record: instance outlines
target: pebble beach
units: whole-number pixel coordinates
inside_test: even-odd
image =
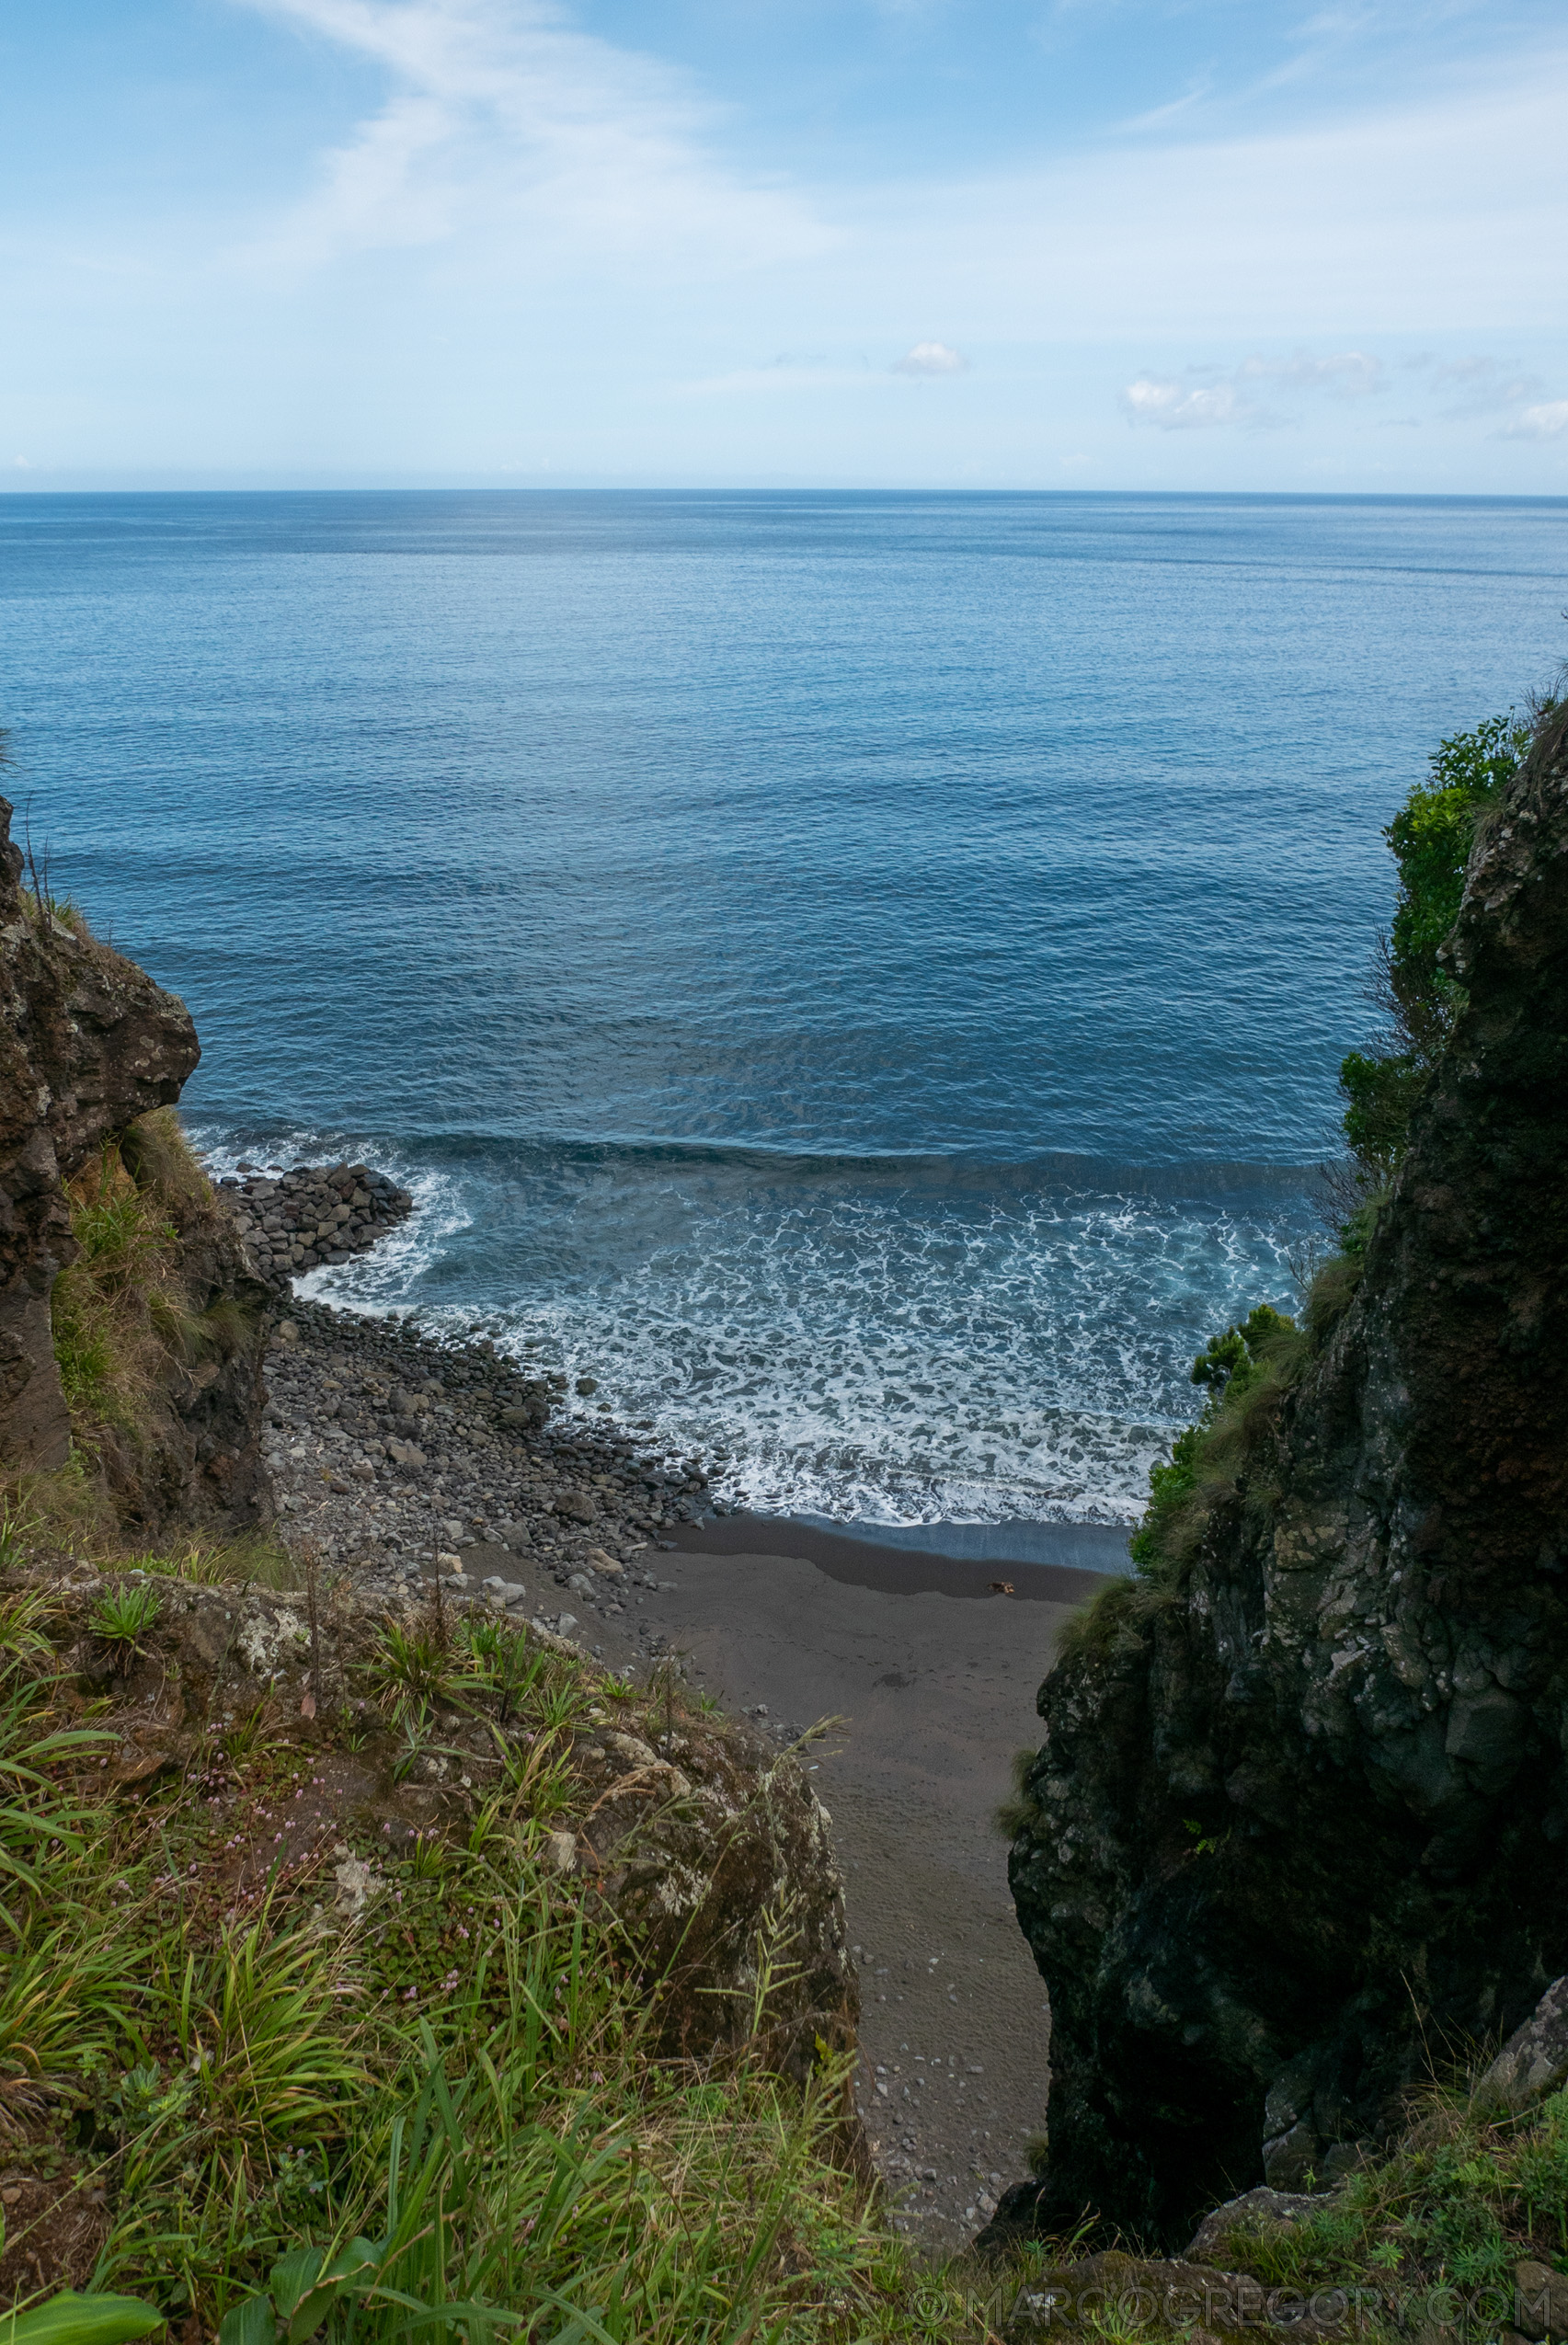
[[[265,1453],[291,1545],[307,1542],[324,1564],[351,1569],[358,1581],[392,1596],[438,1575],[458,1598],[471,1596],[597,1648],[597,1630],[633,1607],[658,1542],[697,1514],[706,1481],[699,1462],[667,1460],[643,1450],[621,1426],[549,1418],[564,1378],[532,1378],[487,1343],[442,1343],[395,1319],[366,1319],[297,1301],[273,1333],[264,1423]]]

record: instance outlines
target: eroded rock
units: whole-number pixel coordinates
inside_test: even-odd
[[[11,1473],[63,1465],[74,1430],[84,1462],[96,1466],[127,1524],[155,1531],[172,1522],[250,1527],[269,1518],[271,1506],[259,1453],[260,1370],[269,1298],[249,1271],[227,1218],[181,1147],[178,1180],[164,1183],[159,1164],[170,1143],[153,1111],[174,1104],[200,1054],[185,1005],[89,932],[75,915],[63,916],[19,886],[20,856],[9,841],[10,807],[0,799],[0,1467]],[[67,1188],[97,1164],[125,1187],[154,1193],[166,1250],[158,1299],[163,1323],[147,1319],[133,1385],[106,1422],[71,1424],[55,1358],[51,1301],[58,1275],[78,1258]]]
[[[52,1468],[65,1460],[71,1430],[53,1352],[49,1300],[56,1275],[76,1253],[65,1189],[98,1150],[144,1113],[176,1100],[200,1053],[185,1005],[132,965],[22,890],[23,856],[10,840],[11,806],[0,799],[0,1459],[17,1468]]]

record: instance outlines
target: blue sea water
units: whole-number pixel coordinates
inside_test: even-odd
[[[1379,831],[1436,742],[1548,679],[1564,651],[1565,502],[1073,496],[430,493],[28,497],[0,498],[0,707],[15,762],[8,788],[50,851],[52,884],[191,1005],[205,1047],[187,1114],[219,1161],[361,1154],[413,1184],[423,1210],[380,1255],[306,1282],[334,1301],[486,1328],[528,1356],[597,1375],[603,1403],[674,1444],[727,1455],[730,1494],[753,1504],[866,1520],[1128,1519],[1156,1452],[1191,1404],[1185,1366],[1206,1335],[1255,1298],[1291,1303],[1291,1262],[1313,1232],[1305,1170],[1333,1149],[1337,1060],[1369,1027],[1365,967],[1392,884]]]

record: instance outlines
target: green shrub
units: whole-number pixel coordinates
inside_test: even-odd
[[[1345,1102],[1342,1128],[1367,1195],[1386,1187],[1404,1151],[1412,1116],[1466,997],[1437,957],[1458,918],[1478,822],[1517,772],[1536,726],[1509,712],[1442,741],[1429,760],[1429,779],[1414,787],[1384,832],[1397,868],[1397,896],[1390,935],[1380,950],[1378,989],[1389,1021],[1382,1050],[1351,1052],[1342,1063],[1338,1084]]]
[[[1451,983],[1438,967],[1437,954],[1458,918],[1478,816],[1512,780],[1528,747],[1534,727],[1510,713],[1485,720],[1471,732],[1445,738],[1429,761],[1430,780],[1414,787],[1385,832],[1399,870],[1399,895],[1391,932],[1391,960],[1405,985],[1428,990],[1438,1003]]]
[[[1427,1071],[1413,1055],[1372,1056],[1353,1051],[1342,1061],[1338,1085],[1346,1104],[1341,1124],[1350,1150],[1368,1179],[1386,1184],[1402,1153],[1413,1113],[1427,1081]]]
[[[1290,1317],[1264,1303],[1214,1338],[1192,1363],[1191,1380],[1207,1392],[1201,1415],[1174,1437],[1169,1459],[1151,1466],[1150,1500],[1142,1520],[1129,1541],[1129,1553],[1139,1577],[1156,1579],[1180,1561],[1186,1544],[1184,1532],[1197,1526],[1210,1491],[1232,1477],[1228,1470],[1238,1452],[1242,1457],[1255,1447],[1261,1431],[1272,1423],[1277,1396],[1304,1353],[1303,1339]]]
[[[1210,1389],[1210,1414],[1214,1413],[1227,1396],[1237,1398],[1262,1379],[1284,1340],[1294,1334],[1294,1321],[1268,1304],[1259,1304],[1242,1323],[1230,1326],[1197,1356],[1189,1373],[1192,1383]]]

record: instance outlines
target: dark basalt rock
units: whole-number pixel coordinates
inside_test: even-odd
[[[219,1183],[219,1192],[231,1211],[255,1275],[277,1294],[290,1293],[293,1276],[326,1264],[338,1264],[370,1249],[413,1211],[412,1193],[362,1163],[326,1166],[296,1165],[286,1172],[229,1176]]]
[[[1255,2183],[1323,2187],[1388,2125],[1402,2089],[1451,2042],[1505,2036],[1568,1963],[1568,716],[1551,717],[1477,846],[1449,956],[1470,1002],[1415,1122],[1408,1155],[1368,1247],[1360,1285],[1251,1453],[1243,1477],[1216,1495],[1199,1549],[1165,1587],[1128,1584],[1111,1595],[1040,1692],[1045,1741],[1025,1781],[1034,1815],[1013,1845],[1010,1870],[1018,1914],[1049,1987],[1053,2019],[1050,2179],[1012,2214],[1063,2222],[1087,2206],[1135,2234],[1177,2245],[1202,2207]]]

